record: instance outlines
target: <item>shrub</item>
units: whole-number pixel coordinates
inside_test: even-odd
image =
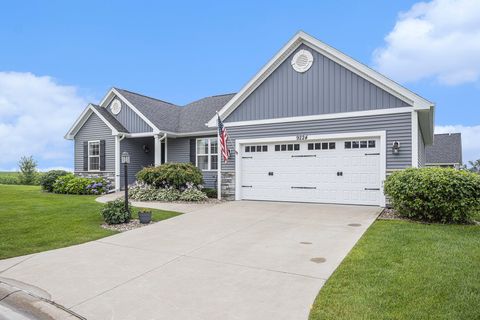
[[[394,208],[402,215],[409,218],[435,222],[449,223],[450,222],[462,223],[471,221],[474,215],[480,208],[480,176],[469,172],[452,169],[440,168],[423,168],[419,169],[411,168],[391,174],[385,183],[385,193],[391,198]]]
[[[20,184],[19,175],[19,173],[17,172],[0,172],[0,184],[3,184],[16,185]]]
[[[213,188],[203,188],[202,191],[203,192],[207,195],[208,198],[212,198],[216,199],[217,197],[217,190]]]
[[[198,186],[203,183],[203,176],[200,170],[190,163],[166,163],[156,167],[146,167],[139,171],[136,176],[139,181],[158,188],[172,187],[181,190],[186,189],[188,183]]]
[[[132,199],[142,201],[175,201],[179,199],[180,195],[180,191],[173,188],[164,188],[158,189],[152,186],[148,185],[144,183],[137,183],[130,187],[129,188],[129,195]]]
[[[61,176],[57,179],[53,185],[53,193],[70,194],[84,195],[91,194],[96,195],[105,193],[108,189],[109,186],[106,181],[102,178],[89,178],[79,177],[69,173],[67,175]]]
[[[21,158],[18,164],[19,166],[20,172],[19,179],[21,184],[30,185],[31,185],[35,184],[37,176],[37,172],[36,168],[37,166],[37,162],[33,159],[32,155],[28,157],[21,157]]]
[[[104,221],[108,224],[115,224],[126,223],[130,221],[131,217],[131,206],[128,202],[128,210],[125,209],[125,203],[123,197],[116,200],[105,204],[101,211]]]
[[[48,192],[52,192],[53,190],[53,186],[55,182],[59,177],[64,176],[68,174],[68,172],[63,170],[50,170],[41,176],[40,180],[40,184],[43,190],[47,191]]]
[[[179,200],[186,201],[204,201],[208,198],[206,194],[200,190],[195,187],[189,187],[181,193]]]

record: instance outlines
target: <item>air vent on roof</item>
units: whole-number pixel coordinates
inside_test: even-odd
[[[312,66],[313,62],[313,57],[311,53],[309,51],[302,49],[296,53],[292,59],[291,63],[294,70],[301,73],[305,72]]]
[[[114,99],[116,100],[113,100],[110,106],[110,109],[113,114],[116,115],[120,113],[122,107],[121,103],[118,99]]]

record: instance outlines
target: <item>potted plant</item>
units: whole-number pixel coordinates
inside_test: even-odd
[[[150,211],[139,211],[138,214],[139,219],[140,223],[145,224],[149,224],[151,222],[152,212]]]

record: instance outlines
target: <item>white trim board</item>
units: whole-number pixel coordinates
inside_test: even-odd
[[[152,128],[155,134],[157,134],[162,130],[160,130],[142,113],[127,99],[115,88],[112,88],[102,100],[100,103],[100,107],[107,108],[108,104],[113,98],[115,96],[116,96],[121,100],[129,107],[143,120]]]
[[[226,122],[223,124],[227,127],[247,126],[251,125],[272,124],[279,123],[296,122],[318,120],[334,119],[347,118],[367,116],[382,115],[394,114],[403,113],[412,113],[412,107],[402,107],[400,108],[396,108],[382,109],[362,111],[351,112],[335,113],[316,115],[307,116],[289,117],[278,118],[259,120],[254,120],[231,122]]]
[[[81,115],[80,115],[72,126],[64,137],[64,138],[69,140],[73,140],[75,136],[92,114],[95,113],[112,131],[112,135],[116,135],[120,133],[120,132],[113,127],[95,108],[92,104],[89,104],[84,110]]]
[[[379,137],[380,141],[380,180],[383,187],[383,184],[386,179],[386,158],[387,154],[386,143],[386,131],[371,131],[367,132],[356,132],[332,134],[308,135],[308,140],[303,140],[300,142],[305,142],[317,140],[341,139],[352,138],[356,138]],[[235,200],[241,200],[241,167],[242,145],[247,144],[283,142],[298,142],[297,136],[278,136],[280,137],[241,139],[236,139],[235,144]],[[386,203],[386,199],[382,188],[380,188],[381,196],[381,202],[377,205],[384,207]]]
[[[363,64],[330,46],[301,31],[300,31],[243,87],[218,113],[224,119],[229,115],[262,83],[266,80],[271,73],[295,50],[302,44],[306,45],[358,75],[366,79],[391,94],[411,105],[416,109],[430,109],[434,107],[433,103],[421,97]],[[215,117],[211,117],[213,118],[206,124],[210,127],[216,127]]]

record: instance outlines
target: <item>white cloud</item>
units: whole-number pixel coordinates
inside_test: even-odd
[[[480,74],[480,0],[434,0],[430,2],[420,2],[412,6],[409,11],[400,14],[393,29],[385,38],[385,46],[376,50],[373,55],[374,65],[376,69],[400,82],[411,82],[426,78],[433,78],[446,85],[454,85],[471,82],[478,82]]]
[[[480,146],[479,142],[480,132],[480,125],[474,126],[452,125],[447,125],[443,126],[435,126],[435,133],[455,133],[460,132],[462,135],[462,140],[463,162],[467,164],[469,160],[472,161],[480,159]]]
[[[72,164],[73,151],[71,142],[65,140],[63,136],[86,105],[86,100],[79,96],[75,87],[61,85],[55,82],[50,76],[37,76],[30,73],[6,72],[0,72],[0,149],[2,153],[0,160],[0,169],[7,170],[14,167],[21,156],[32,155],[40,164],[40,168],[68,166]]]

